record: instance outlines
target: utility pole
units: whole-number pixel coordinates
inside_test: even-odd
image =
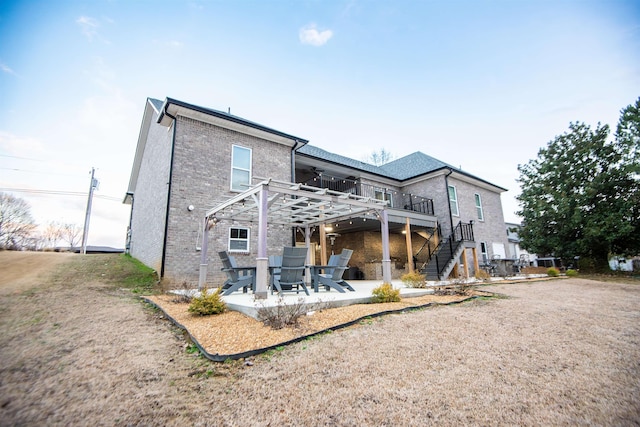
[[[91,178],[88,199],[84,227],[82,241],[82,253],[86,255],[86,250],[88,235],[89,226],[92,204],[93,193],[99,182],[94,178],[95,168],[92,167],[91,174]]]

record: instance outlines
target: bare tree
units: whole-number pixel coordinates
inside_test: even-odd
[[[75,224],[68,223],[62,225],[62,236],[68,243],[71,249],[75,247],[80,243],[80,237],[82,232],[82,228]]]
[[[0,192],[0,248],[9,249],[22,249],[29,238],[36,228],[35,224],[31,216],[29,204],[25,200],[16,197],[12,195]]]
[[[63,239],[63,227],[61,223],[51,221],[47,226],[42,235],[44,242],[45,247],[54,248],[57,246],[59,240]]]
[[[381,148],[372,152],[366,157],[364,161],[375,165],[380,166],[389,162],[395,159],[395,155],[388,151],[384,148]]]

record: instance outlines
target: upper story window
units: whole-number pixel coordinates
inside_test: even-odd
[[[459,216],[458,201],[456,187],[454,186],[448,186],[448,189],[450,205],[452,215],[457,216]]]
[[[388,191],[384,189],[376,188],[374,191],[374,195],[375,199],[380,200],[384,200],[389,202],[389,206],[393,206],[392,196],[391,192]]]
[[[249,247],[250,239],[250,229],[243,227],[233,227],[229,229],[229,237],[228,248],[230,252],[249,252],[250,246]]]
[[[484,220],[482,203],[480,194],[475,193],[475,204],[477,213],[477,217],[480,221]]]
[[[251,149],[235,145],[232,146],[231,187],[231,191],[244,191],[248,189],[251,181],[251,159],[252,153]]]

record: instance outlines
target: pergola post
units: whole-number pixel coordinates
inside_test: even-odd
[[[307,224],[305,227],[305,245],[307,248],[307,258],[305,270],[305,284],[310,286],[311,280],[311,276],[310,265],[314,264],[312,257],[316,254],[312,254],[311,247],[311,234],[309,225]]]
[[[391,273],[391,265],[389,243],[389,238],[388,217],[387,210],[383,209],[380,213],[381,230],[382,240],[382,261],[383,283],[391,283],[392,276]]]
[[[255,297],[257,299],[266,299],[268,296],[268,267],[267,244],[268,218],[268,186],[263,184],[259,192],[258,221],[258,242],[257,247]]]
[[[199,273],[198,290],[202,290],[206,283],[207,269],[208,265],[207,263],[208,241],[209,226],[208,225],[208,219],[209,218],[205,217],[203,223],[203,234],[201,248],[201,257]]]

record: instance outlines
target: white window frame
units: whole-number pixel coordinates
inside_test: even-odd
[[[486,242],[482,242],[481,240],[480,245],[480,249],[482,258],[484,263],[487,263],[489,260],[488,247]]]
[[[476,210],[477,216],[479,221],[484,221],[484,217],[483,210],[481,195],[479,193],[475,193],[474,195]]]
[[[456,187],[452,185],[448,185],[448,197],[450,205],[451,213],[454,216],[458,217],[460,216],[458,200],[457,191]],[[451,193],[450,189],[453,189],[453,200],[451,197]],[[454,211],[454,207],[455,205],[455,209]]]
[[[252,149],[238,145],[232,145],[231,167],[230,186],[230,190],[236,192],[240,192],[244,191],[248,189],[252,179]],[[235,161],[234,156],[236,149],[248,150],[249,154],[249,169],[235,165]],[[247,186],[242,186],[239,188],[233,188],[234,180],[234,171],[243,172],[248,172],[248,179]]]
[[[387,201],[389,202],[389,206],[393,206],[392,193],[386,189],[380,188],[374,188],[374,198],[378,200],[382,200]]]
[[[228,239],[228,252],[237,252],[246,253],[250,252],[250,243],[251,229],[248,227],[233,226],[229,228]],[[242,230],[246,231],[246,238],[236,237],[232,237],[233,231],[236,230]],[[246,242],[246,249],[232,248],[232,242]]]

